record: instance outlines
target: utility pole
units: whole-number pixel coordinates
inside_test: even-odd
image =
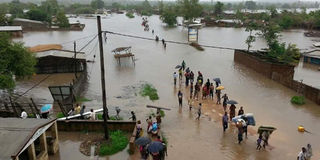
[[[101,25],[101,17],[99,16],[97,16],[98,35],[99,40],[100,58],[101,77],[102,94],[103,106],[103,116],[104,124],[105,139],[107,140],[109,139],[109,135],[107,125],[108,112],[107,105],[106,97],[105,82],[105,72],[104,63],[103,46],[102,36]]]
[[[76,53],[77,55],[76,48],[76,41],[74,41],[74,64],[75,66],[74,67],[75,71],[74,69],[75,75],[76,80],[77,78],[77,64]]]

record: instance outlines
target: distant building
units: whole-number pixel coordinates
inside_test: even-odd
[[[29,118],[25,119],[17,118],[0,118],[0,160],[22,160],[26,159],[31,160],[49,160],[48,154],[55,154],[59,150],[58,135],[57,124],[55,119],[43,119]]]
[[[35,53],[35,57],[36,57],[38,61],[36,65],[36,73],[40,74],[61,73],[66,73],[81,72],[86,70],[86,57],[84,52],[77,52],[76,57],[74,57],[75,55],[74,51],[64,50],[63,50],[59,47],[56,46],[58,45],[40,45],[42,46],[38,46],[30,48],[31,51]],[[34,49],[37,48],[39,49]]]
[[[48,30],[49,28],[47,24],[43,22],[39,21],[32,20],[28,19],[16,18],[14,19],[12,24],[15,26],[22,26],[22,29],[25,31],[35,31]]]
[[[10,34],[14,37],[22,37],[23,35],[23,31],[21,26],[0,26],[0,32],[5,32]]]
[[[315,51],[307,52],[304,56],[304,62],[306,62],[312,64],[320,65],[320,50],[313,50]]]

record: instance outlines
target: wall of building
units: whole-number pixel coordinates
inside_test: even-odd
[[[271,79],[280,83],[285,86],[294,90],[302,94],[307,98],[320,105],[320,90],[311,86],[304,84],[293,79],[294,75],[294,66],[289,65],[277,64],[271,63],[260,59],[254,56],[247,53],[243,50],[235,50],[234,55],[234,61],[254,70],[259,73]]]

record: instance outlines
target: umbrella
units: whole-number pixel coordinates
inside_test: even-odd
[[[45,113],[50,111],[52,108],[52,104],[46,104],[42,106],[40,110],[42,112],[40,113]]]
[[[148,147],[148,151],[152,153],[154,153],[162,151],[164,147],[162,143],[157,141],[154,141],[150,143]]]
[[[221,82],[220,78],[214,78],[213,80],[220,84],[221,84]]]
[[[252,113],[248,113],[243,115],[237,116],[233,118],[232,119],[233,122],[236,123],[239,121],[246,119],[247,119],[248,123],[247,121],[247,125],[250,125],[255,126],[255,121],[254,117]]]
[[[183,67],[181,65],[177,65],[175,68],[175,69],[179,69]]]
[[[151,143],[151,139],[148,137],[141,137],[137,139],[136,138],[135,144],[143,146],[148,144]]]
[[[228,103],[226,104],[237,104],[239,103],[234,100],[230,100],[226,102]]]
[[[226,88],[224,86],[220,86],[215,89],[217,90],[222,90]]]
[[[269,131],[271,135],[271,133],[275,130],[276,130],[276,128],[271,126],[260,126],[258,129],[258,133],[260,134],[265,131]]]

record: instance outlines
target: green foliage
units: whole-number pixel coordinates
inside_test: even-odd
[[[132,12],[127,12],[126,15],[128,18],[134,18],[135,17]]]
[[[220,15],[224,12],[223,11],[224,4],[219,1],[215,4],[214,9],[215,16],[216,15]]]
[[[165,112],[162,110],[160,110],[160,113],[161,117],[165,117]]]
[[[28,114],[28,118],[36,118],[36,115],[35,115],[31,113],[32,114]]]
[[[57,118],[61,118],[65,117],[63,113],[62,112],[58,112],[56,116]]]
[[[9,13],[13,15],[15,17],[21,17],[23,14],[23,4],[18,1],[11,1],[13,2],[9,3]]]
[[[103,120],[103,115],[101,114],[97,114],[96,116],[98,120]]]
[[[99,154],[100,156],[111,155],[123,150],[124,149],[125,149],[129,142],[128,138],[127,137],[124,132],[117,130],[119,131],[114,131],[110,133],[110,142],[101,144],[99,151]]]
[[[157,90],[150,84],[144,84],[141,90],[140,91],[140,95],[144,97],[147,96],[149,96],[149,99],[153,101],[158,100],[159,98],[158,93],[157,95]]]
[[[5,26],[9,24],[9,22],[5,15],[5,14],[0,12],[0,26]]]
[[[111,116],[109,116],[109,120],[123,120],[123,117]],[[101,117],[102,119],[102,114]]]
[[[292,27],[294,23],[294,21],[292,17],[288,15],[285,15],[281,17],[279,22],[279,26],[280,26],[284,29],[288,29]]]
[[[23,78],[31,76],[35,71],[36,59],[32,53],[21,43],[11,42],[10,38],[9,40],[9,35],[4,33],[0,33],[0,89],[13,89],[15,86],[15,82],[13,78],[14,75],[17,79],[23,79]]]
[[[182,16],[183,16],[185,20],[191,20],[200,16],[203,10],[202,6],[199,4],[199,0],[179,0],[177,1],[180,8],[180,12]]]
[[[146,16],[151,16],[152,14],[152,7],[149,2],[148,0],[144,0],[142,3],[141,8],[142,8],[141,15]]]
[[[168,7],[165,8],[160,17],[160,19],[170,27],[172,27],[177,24],[177,16],[175,12],[173,7],[168,6]]]
[[[299,62],[300,54],[299,49],[295,47],[297,46],[295,45],[289,44],[287,48],[285,43],[279,43],[277,42],[273,44],[272,48],[269,48],[269,50],[268,54],[269,58],[273,59],[279,62],[287,64],[293,63],[297,63]]]
[[[62,28],[66,28],[70,27],[69,21],[67,17],[66,17],[64,12],[63,11],[59,11],[57,14],[56,19],[57,17],[57,25]]]
[[[104,8],[104,4],[105,5],[103,0],[92,0],[91,3],[91,7],[95,9],[100,9]]]
[[[93,14],[95,12],[93,8],[89,7],[83,7],[75,9],[74,13],[77,14]]]
[[[305,104],[305,97],[303,96],[293,96],[291,99],[291,103],[299,105],[301,105]]]
[[[92,101],[92,100],[85,97],[77,96],[76,99],[77,104],[78,103],[85,102]]]
[[[244,31],[249,32],[249,36],[247,38],[245,42],[248,46],[248,53],[249,51],[252,46],[251,44],[256,40],[255,36],[251,34],[253,33],[252,32],[258,28],[258,26],[254,21],[250,21],[246,26],[246,30]]]
[[[47,13],[42,10],[38,8],[32,8],[34,9],[30,9],[26,14],[27,18],[32,20],[43,21],[51,22],[51,19]]]
[[[47,1],[43,1],[41,4],[41,9],[50,16],[57,15],[57,14],[59,10],[59,6],[57,0],[45,0]]]

